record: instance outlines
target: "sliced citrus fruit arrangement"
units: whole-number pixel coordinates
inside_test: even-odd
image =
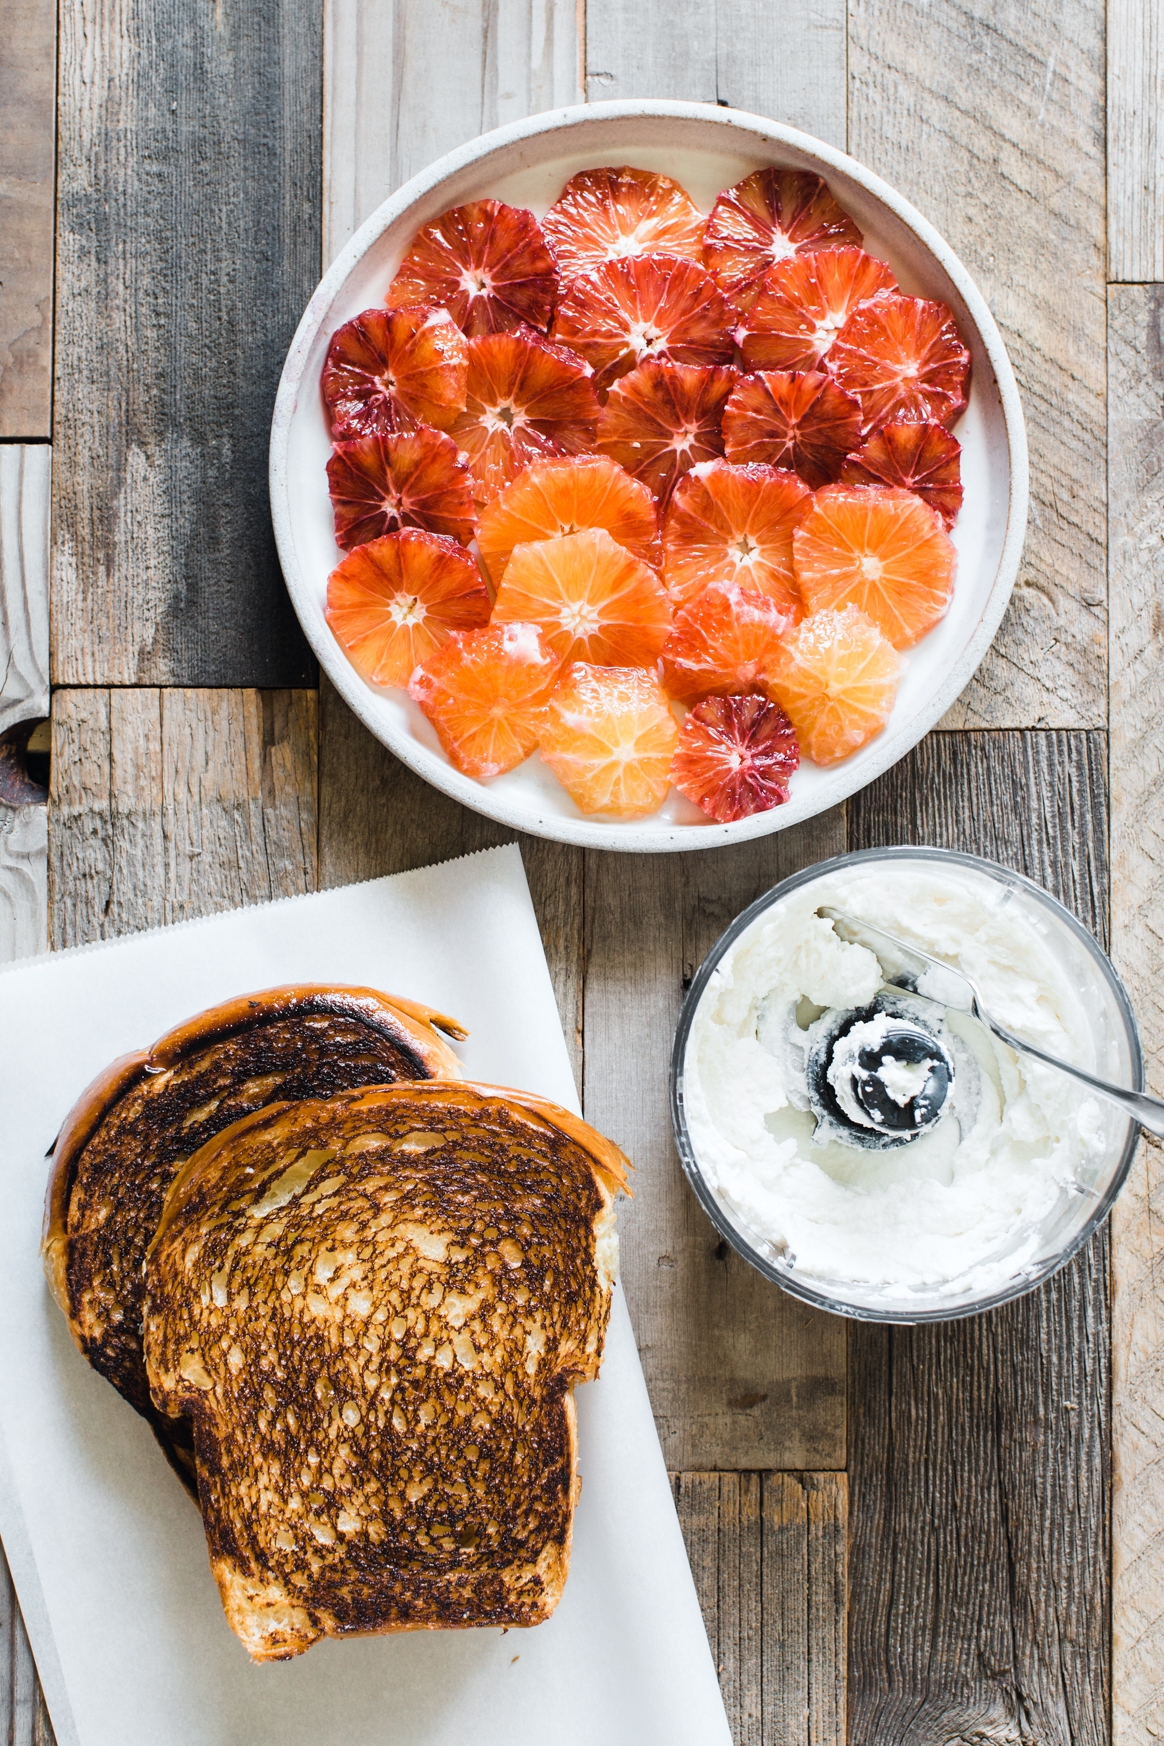
[[[800,756],[795,731],[780,705],[761,695],[711,697],[698,704],[684,721],[671,767],[671,780],[675,787],[717,822],[727,823],[768,810],[789,800],[789,779],[799,766]]]
[[[686,193],[673,179],[658,173],[623,167],[586,170],[574,175],[542,221],[542,231],[564,280],[589,271],[609,260],[660,253],[700,260],[705,219]]]
[[[569,666],[546,707],[540,744],[542,755],[582,813],[608,813],[620,817],[646,816],[660,807],[669,787],[669,770],[678,739],[678,729],[656,674],[641,668],[624,668],[580,663]]]
[[[544,330],[552,317],[557,285],[556,269],[536,220],[531,212],[492,200],[478,200],[447,211],[416,234],[385,298],[391,307],[422,303],[447,309],[459,327],[469,336],[511,330],[523,323]]]
[[[794,558],[798,583],[808,611],[855,606],[874,622],[896,649],[913,646],[946,612],[952,597],[957,553],[936,514],[910,492],[890,487],[837,486],[818,492],[812,508],[794,534]]]
[[[552,336],[581,354],[594,369],[600,390],[650,357],[690,364],[729,364],[734,356],[727,305],[709,275],[694,261],[660,255],[614,259],[572,280],[560,295]]]
[[[744,306],[760,276],[775,263],[798,252],[862,244],[861,232],[833,197],[823,179],[810,172],[769,167],[753,173],[718,196],[706,225],[703,249],[704,264],[712,270],[723,292]]]
[[[738,377],[733,369],[719,365],[699,366],[646,361],[614,384],[598,418],[597,447],[646,484],[660,501],[665,503],[677,481],[696,464],[723,454],[721,424],[724,408]]]
[[[580,455],[535,462],[524,469],[482,513],[477,538],[482,560],[495,585],[500,583],[515,545],[560,537],[590,528],[604,528],[618,545],[656,569],[660,561],[657,510],[649,490],[605,455]]]
[[[730,461],[743,463],[756,462],[793,470],[813,489],[836,480],[846,457],[861,439],[861,410],[856,398],[842,390],[827,373],[819,371],[787,372],[771,371],[745,376],[734,389],[723,413],[724,448]]]
[[[599,408],[588,366],[574,354],[529,331],[483,335],[469,341],[466,405],[449,432],[466,455],[479,505],[490,502],[529,463],[550,456],[582,452],[593,446]]]
[[[452,438],[426,426],[413,431],[384,436],[366,436],[336,444],[327,468],[337,544],[347,550],[404,526],[421,527],[466,543],[474,536],[476,521],[470,472]]]
[[[549,649],[536,625],[507,622],[464,633],[455,633],[414,669],[407,689],[434,727],[450,761],[465,774],[481,779],[497,777],[525,760],[537,745],[544,709],[562,668],[560,658]]]
[[[954,525],[963,499],[960,471],[960,443],[941,425],[931,421],[922,423],[898,423],[883,425],[862,447],[846,458],[839,481],[846,485],[889,485],[914,492],[937,513],[948,530]]]
[[[737,465],[721,460],[700,463],[678,483],[670,500],[663,535],[665,584],[674,602],[687,603],[712,582],[733,582],[771,597],[790,617],[799,617],[802,607],[793,564],[793,532],[812,502],[810,490],[794,472],[756,463]]]
[[[852,754],[882,730],[893,708],[901,671],[900,658],[878,627],[853,606],[842,611],[824,610],[808,616],[784,638],[769,689],[793,723],[803,752],[817,765],[831,765]]]
[[[494,607],[493,622],[530,622],[539,626],[549,646],[567,663],[580,661],[602,666],[650,666],[656,660],[671,629],[671,603],[653,571],[614,541],[605,529],[598,528],[514,547]]]
[[[781,638],[794,621],[769,597],[732,583],[713,582],[676,614],[672,631],[662,650],[663,685],[671,697],[693,705],[711,694],[728,695],[763,690],[774,663]]]
[[[407,528],[373,540],[349,553],[328,578],[326,620],[355,667],[375,684],[405,687],[415,667],[454,632],[483,626],[489,618],[489,596],[473,558],[453,540],[417,529]]]
[[[322,377],[322,389],[334,441],[414,429],[421,424],[445,429],[464,407],[467,381],[467,340],[446,310],[410,305],[399,309],[368,309],[338,329],[331,340]]]
[[[811,370],[820,368],[836,336],[855,307],[880,291],[897,291],[897,280],[886,264],[855,247],[821,249],[791,256],[770,268],[758,282],[738,339],[746,370]]]
[[[859,399],[866,433],[889,421],[934,421],[948,426],[966,409],[971,369],[970,354],[960,338],[951,312],[943,303],[882,292],[854,309],[829,350],[828,367],[840,385]]]

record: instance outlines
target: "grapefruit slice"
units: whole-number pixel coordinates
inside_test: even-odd
[[[893,707],[901,671],[900,657],[874,624],[853,606],[840,612],[827,610],[809,615],[784,639],[769,689],[792,721],[803,753],[818,765],[827,766],[842,761],[874,737],[884,727]]]
[[[390,287],[385,301],[394,308],[416,303],[445,308],[468,336],[507,331],[525,324],[545,331],[552,316],[557,286],[556,269],[533,213],[492,200],[479,200],[447,211],[417,233]]]
[[[732,582],[770,597],[791,618],[799,617],[802,607],[793,564],[793,531],[811,504],[811,492],[794,472],[758,464],[734,465],[721,459],[699,464],[679,482],[671,498],[664,529],[664,582],[674,602],[689,602],[712,582]]]
[[[971,367],[970,354],[961,339],[950,310],[942,303],[883,292],[854,309],[829,350],[828,366],[838,383],[860,401],[866,434],[889,421],[954,423],[967,406]]]
[[[495,585],[500,584],[515,545],[559,537],[589,528],[603,528],[629,553],[656,569],[660,562],[656,505],[649,490],[605,455],[581,455],[536,462],[527,467],[482,514],[477,538],[481,557]]]
[[[799,765],[800,757],[795,732],[782,707],[761,695],[706,698],[685,718],[671,768],[671,779],[676,788],[718,822],[727,823],[765,811],[789,800],[789,779]]]
[[[467,341],[446,310],[412,306],[394,310],[370,309],[338,328],[331,341],[322,377],[322,392],[328,408],[333,439],[340,441],[367,435],[384,435],[425,424],[440,429],[447,428],[464,407],[467,378]]]
[[[409,527],[373,540],[348,554],[328,578],[326,620],[354,666],[374,684],[406,687],[414,669],[454,632],[483,626],[489,617],[489,596],[472,557],[453,540]]]
[[[493,621],[537,623],[550,647],[564,661],[616,667],[651,666],[656,660],[671,629],[671,610],[667,595],[652,571],[615,542],[604,529],[596,528],[515,547],[494,606]]]
[[[594,369],[600,390],[648,358],[663,358],[686,364],[731,363],[733,352],[728,308],[708,274],[694,261],[659,255],[613,259],[571,281],[560,298],[554,324],[554,337],[578,352]]]
[[[414,669],[407,689],[432,724],[451,763],[462,772],[478,779],[490,779],[515,767],[531,754],[537,745],[543,710],[556,682],[562,664],[544,642],[536,625],[508,623],[453,635]]]
[[[598,420],[597,447],[646,485],[661,502],[666,502],[677,481],[695,465],[723,454],[721,423],[724,407],[737,379],[735,370],[722,366],[699,366],[646,361],[614,384]]]
[[[595,269],[608,260],[659,253],[699,260],[705,219],[679,184],[663,174],[624,167],[586,170],[574,175],[542,221],[542,231],[564,281]]]
[[[821,178],[807,171],[769,168],[755,172],[719,195],[707,222],[703,250],[704,264],[713,272],[722,291],[744,308],[758,279],[774,264],[796,253],[862,243],[860,230],[838,204]]]
[[[937,515],[912,493],[897,488],[837,486],[818,492],[812,508],[794,534],[794,558],[798,581],[808,612],[856,606],[898,650],[912,646],[946,613],[952,597],[957,554]]]
[[[816,488],[837,479],[846,455],[860,443],[861,411],[858,401],[838,387],[828,374],[819,371],[789,372],[770,371],[744,377],[730,396],[723,416],[723,432],[726,454],[732,462],[758,462],[796,471],[808,486]]]
[[[410,432],[384,436],[366,436],[336,445],[327,467],[337,542],[345,551],[404,526],[421,527],[467,544],[476,530],[471,477],[454,441],[443,433],[424,427]]]
[[[541,754],[583,814],[605,813],[620,817],[645,816],[659,809],[669,788],[669,771],[679,733],[656,674],[645,670],[577,663],[569,667],[547,705],[541,739]]]
[[[571,353],[528,331],[485,335],[469,341],[468,378],[465,410],[451,426],[451,434],[467,457],[479,506],[492,501],[527,464],[552,456],[582,452],[593,445],[599,408],[588,366]]]
[[[793,255],[769,269],[758,282],[738,340],[746,370],[813,370],[820,367],[840,329],[856,306],[882,290],[897,291],[897,281],[887,265],[858,248],[844,247]]]
[[[673,630],[662,650],[663,685],[670,696],[692,705],[711,695],[743,694],[764,689],[782,637],[793,621],[771,598],[733,583],[714,582],[676,614]]]
[[[912,491],[939,515],[947,529],[952,528],[961,507],[963,492],[960,477],[960,443],[942,426],[934,422],[886,424],[844,462],[839,482],[845,485],[888,485]]]

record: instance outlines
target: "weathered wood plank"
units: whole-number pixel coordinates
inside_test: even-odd
[[[5,118],[0,134],[0,235],[3,239],[3,270],[0,276],[0,440],[46,439],[51,435],[56,36],[56,8],[51,0],[6,0],[3,29],[0,33],[0,114]]]
[[[1023,565],[1003,628],[974,681],[947,719],[946,726],[1091,727],[1106,724],[1104,330],[1104,11],[1090,0],[852,0],[849,42],[849,150],[912,199],[946,236],[977,279],[999,322],[1019,379],[1031,448],[1031,512]]]
[[[61,11],[56,404],[69,410],[60,423],[54,490],[53,678],[60,685],[287,685],[309,681],[313,668],[280,577],[268,515],[267,460],[271,408],[285,352],[319,271],[321,0],[281,0],[270,6],[188,6],[177,0],[78,0]]]
[[[9,1746],[55,1746],[55,1740],[6,1560],[0,1550],[0,1738]]]
[[[1109,1740],[1108,1474],[1109,1324],[1106,1230],[1040,1290],[985,1317],[915,1329],[854,1324],[850,1364],[850,1739],[853,1746],[983,1746],[1028,1740],[1047,1746],[1099,1746]],[[850,847],[913,841],[966,849],[1016,867],[1046,886],[1104,940],[1107,932],[1106,743],[1103,734],[937,734],[850,804]]]
[[[1164,279],[1164,129],[1161,124],[1161,92],[1164,87],[1164,29],[1159,6],[1151,0],[1110,0],[1107,10],[1108,279],[1115,281],[1156,282]]]
[[[48,716],[48,560],[50,451],[47,445],[0,445],[0,739],[18,726]],[[45,805],[3,793],[4,775],[15,773],[15,765],[0,771],[0,963],[45,950],[47,941],[47,889]]]

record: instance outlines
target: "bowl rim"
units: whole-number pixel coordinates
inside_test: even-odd
[[[1131,1117],[1120,1160],[1105,1191],[1082,1226],[1060,1253],[1032,1275],[969,1303],[946,1310],[882,1310],[841,1302],[775,1267],[749,1245],[725,1212],[703,1175],[688,1133],[684,1104],[683,1064],[690,1032],[700,1000],[723,955],[762,913],[799,887],[840,869],[870,862],[918,860],[957,864],[987,873],[992,879],[1029,893],[1080,939],[1110,989],[1123,1019],[1131,1057],[1133,1090],[1144,1090],[1143,1053],[1138,1023],[1130,998],[1109,957],[1091,932],[1068,908],[1034,880],[985,857],[934,846],[892,845],[845,853],[811,865],[773,886],[739,914],[708,951],[685,995],[675,1033],[669,1068],[669,1100],[674,1138],[685,1177],[714,1227],[738,1254],[770,1282],[812,1306],[852,1320],[910,1326],[963,1319],[986,1312],[1036,1289],[1071,1261],[1107,1217],[1128,1176],[1142,1129]]]
[[[750,841],[813,818],[862,789],[896,763],[937,723],[964,690],[988,650],[1008,604],[1021,559],[1028,510],[1029,466],[1025,426],[1016,380],[999,330],[981,292],[952,248],[912,204],[857,160],[804,132],[750,113],[716,105],[670,100],[619,100],[565,106],[498,127],[448,152],[407,181],[371,214],[327,268],[307,305],[286,356],[274,405],[269,456],[269,487],[274,535],[286,587],[309,644],[332,685],[374,737],[432,786],[503,826],[567,844],[626,852],[680,852]],[[449,767],[435,780],[430,749],[403,736],[386,739],[371,692],[359,674],[301,609],[314,595],[296,555],[288,472],[289,439],[309,352],[335,298],[360,260],[390,225],[453,174],[506,147],[596,122],[644,118],[676,119],[752,134],[761,142],[791,150],[853,180],[910,229],[955,285],[989,360],[1000,400],[1010,473],[1005,534],[989,596],[970,639],[926,707],[875,747],[858,783],[845,774],[847,761],[823,780],[808,803],[795,801],[729,824],[679,824],[650,830],[598,820],[545,815]]]

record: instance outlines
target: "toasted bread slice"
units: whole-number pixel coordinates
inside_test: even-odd
[[[244,996],[207,1011],[164,1035],[151,1049],[119,1059],[86,1090],[67,1118],[54,1147],[45,1218],[44,1259],[50,1285],[82,1353],[152,1425],[179,1476],[192,1486],[192,1455],[186,1426],[162,1423],[151,1403],[141,1348],[141,1315],[144,1259],[176,1172],[197,1149],[241,1116],[276,1101],[316,1098],[355,1086],[410,1080],[460,1078],[460,1064],[436,1027],[457,1038],[465,1034],[455,1021],[410,1002],[359,987],[301,985]]]
[[[626,1178],[623,1154],[573,1115],[529,1094],[464,1083],[393,1086],[267,1109],[240,1121],[196,1154],[174,1182],[147,1265],[145,1354],[158,1411],[192,1417],[200,1499],[212,1565],[228,1620],[256,1661],[300,1654],[321,1636],[460,1626],[537,1624],[551,1614],[566,1580],[576,1488],[573,1385],[598,1374],[617,1254],[612,1199]]]

